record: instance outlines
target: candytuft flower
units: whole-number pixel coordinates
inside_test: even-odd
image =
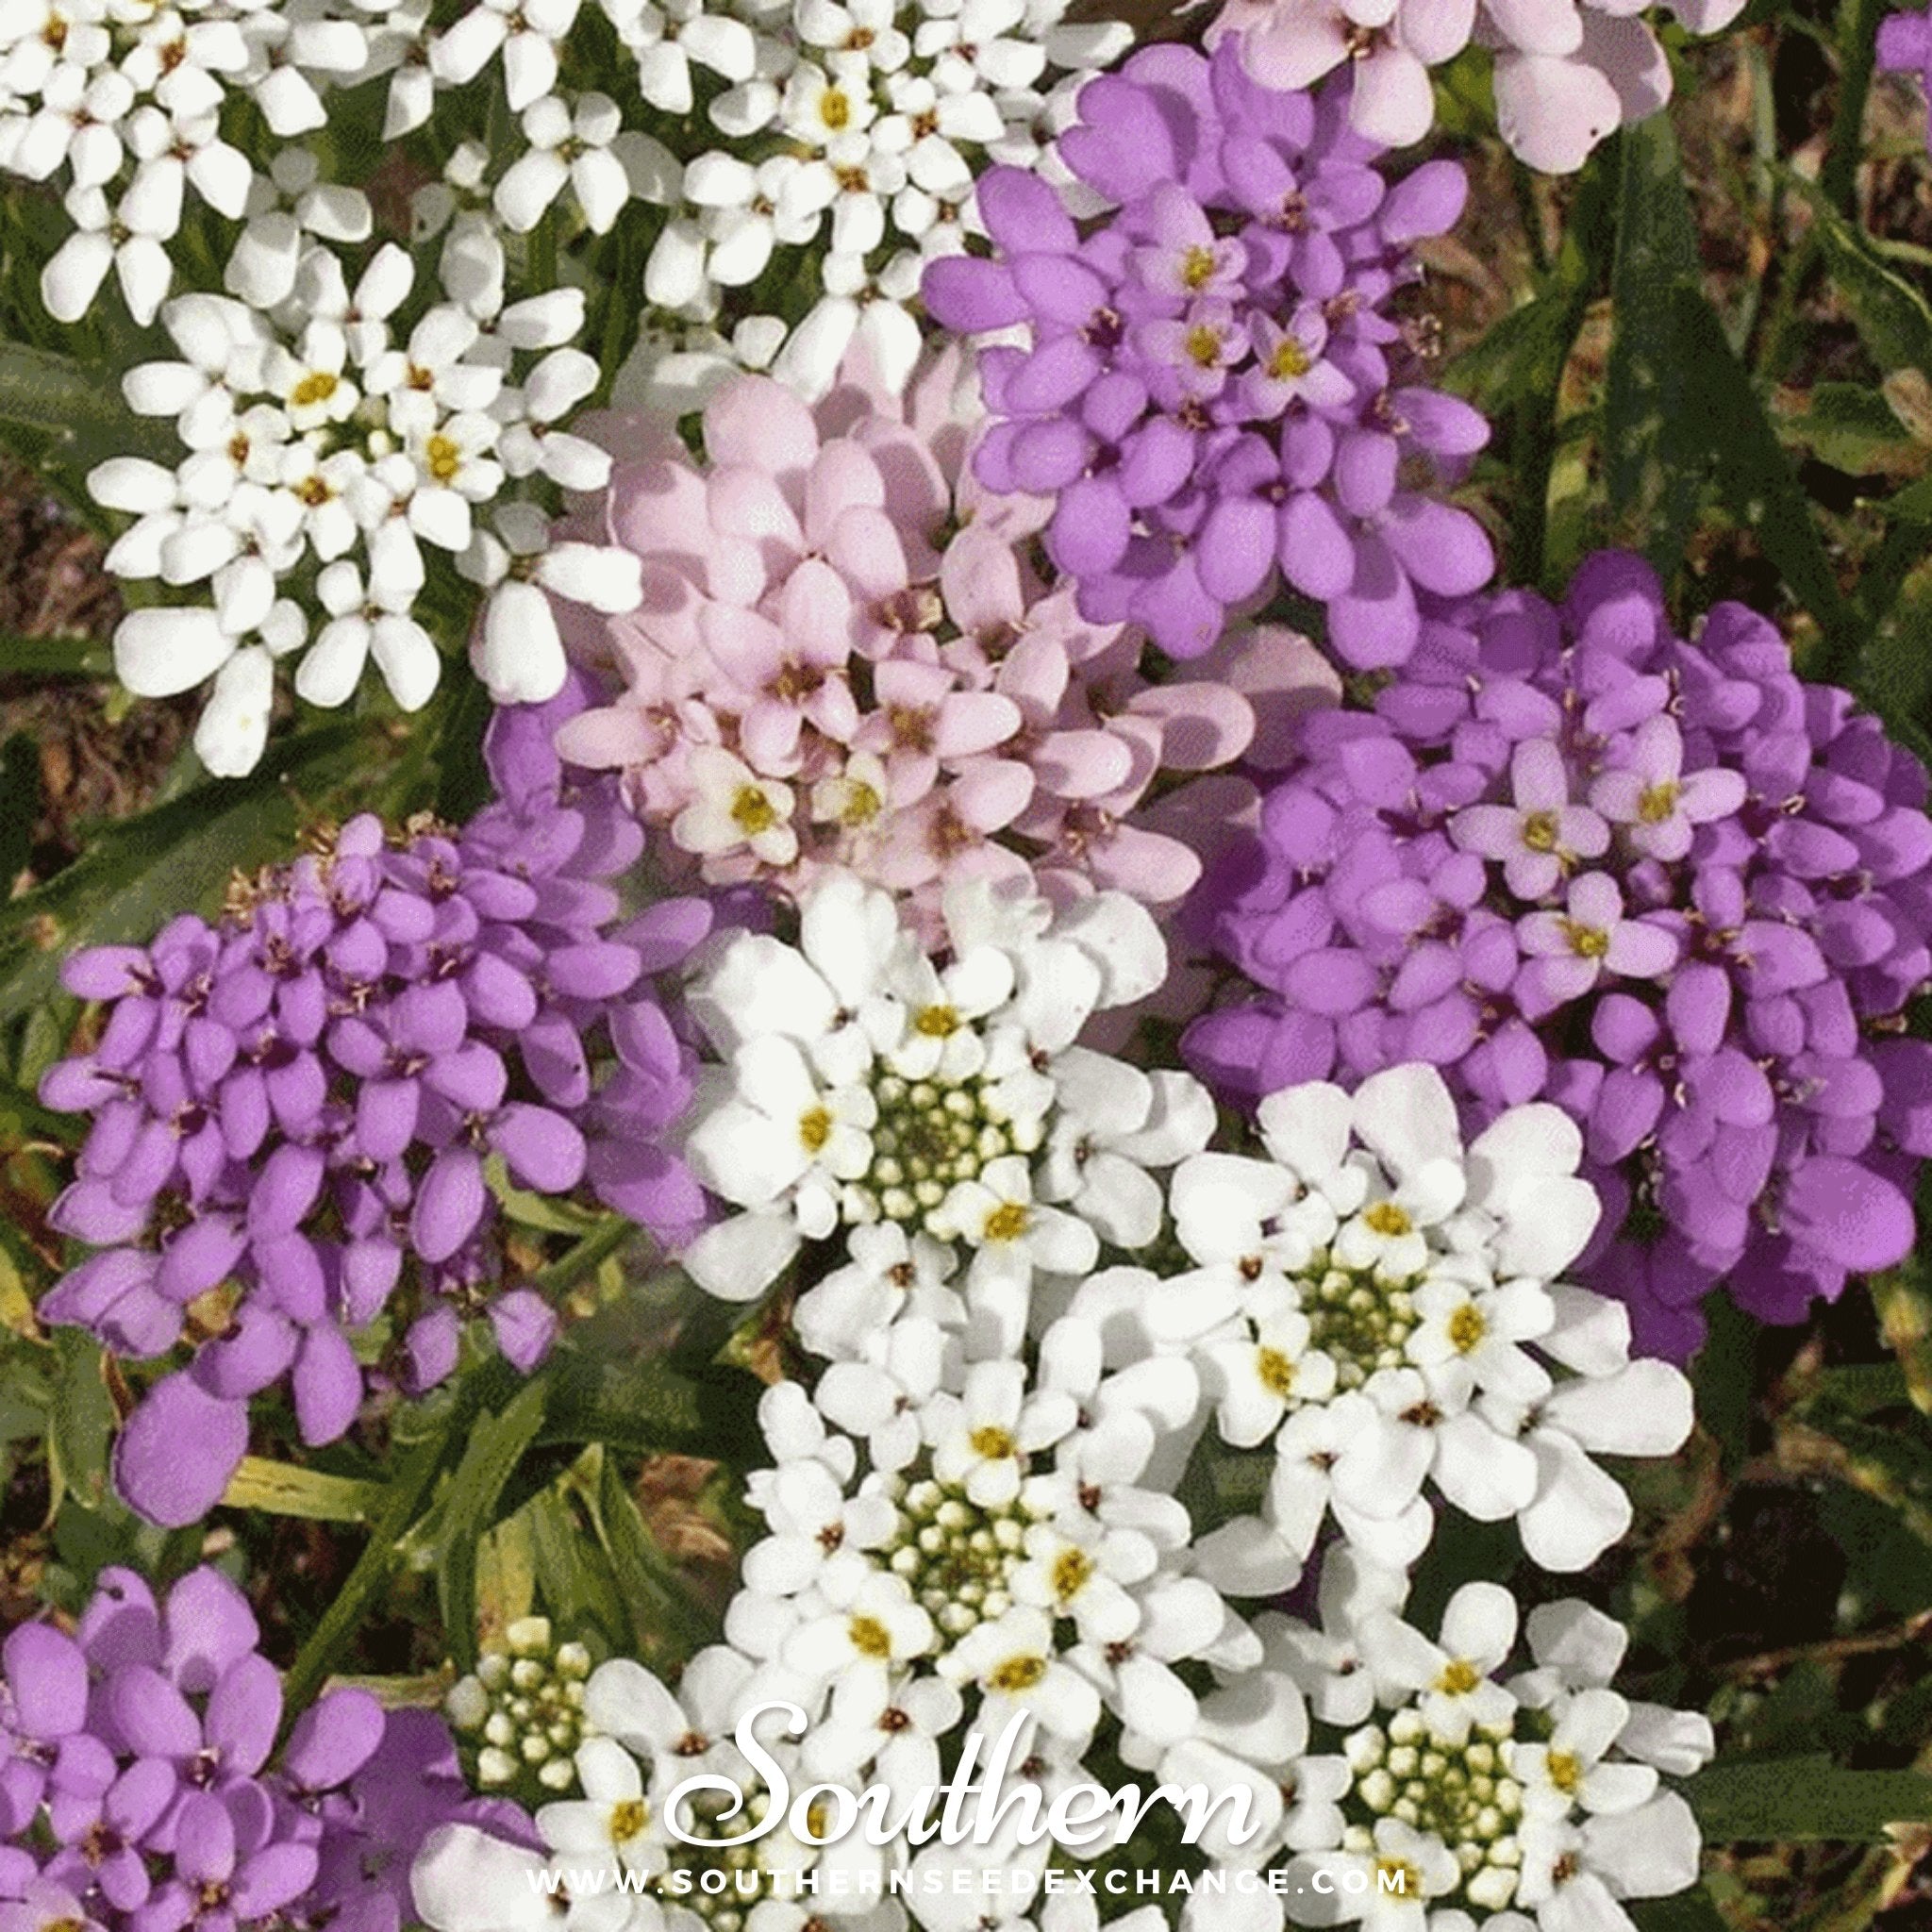
[[[1065,165],[1114,211],[1082,227],[1050,186],[1019,171],[994,170],[980,182],[980,207],[996,253],[934,262],[923,286],[927,308],[946,326],[974,333],[1024,329],[1025,345],[987,348],[980,361],[992,425],[974,459],[987,488],[1055,498],[1046,547],[1093,623],[1139,623],[1172,658],[1198,658],[1221,638],[1230,610],[1257,599],[1277,577],[1327,607],[1329,646],[1352,666],[1399,664],[1419,638],[1418,590],[1462,595],[1488,580],[1494,559],[1476,520],[1441,500],[1441,487],[1487,440],[1487,425],[1471,407],[1424,386],[1421,341],[1390,313],[1390,297],[1419,275],[1410,244],[1452,227],[1462,208],[1464,176],[1451,162],[1428,163],[1391,188],[1378,170],[1379,150],[1348,129],[1349,88],[1285,97],[1249,79],[1230,41],[1209,59],[1179,47],[1146,48],[1079,95],[1079,119],[1058,141]],[[1191,99],[1190,114],[1174,118],[1162,106],[1171,88]]]
[[[1920,881],[1932,850],[1924,770],[1840,692],[1801,682],[1774,628],[1736,603],[1715,608],[1693,641],[1674,633],[1655,577],[1638,558],[1607,552],[1581,567],[1560,609],[1527,592],[1505,592],[1432,614],[1425,646],[1362,711],[1307,711],[1292,728],[1303,761],[1263,803],[1258,832],[1196,898],[1201,927],[1266,996],[1201,1018],[1186,1043],[1197,1072],[1250,1095],[1307,1077],[1355,1081],[1405,1060],[1440,1066],[1475,1127],[1541,1096],[1568,1111],[1585,1133],[1583,1171],[1607,1203],[1586,1278],[1627,1302],[1644,1352],[1686,1354],[1703,1332],[1695,1303],[1721,1278],[1738,1303],[1765,1320],[1795,1321],[1854,1274],[1890,1266],[1910,1247],[1913,1162],[1932,1150],[1924,1096],[1932,1057],[1920,1042],[1879,1036],[1932,976],[1932,912]]]
[[[218,924],[183,913],[146,946],[94,947],[67,962],[65,985],[108,1006],[96,1045],[42,1079],[46,1104],[93,1117],[74,1181],[51,1210],[53,1225],[99,1248],[40,1304],[43,1319],[82,1325],[132,1360],[166,1357],[187,1339],[193,1359],[152,1388],[122,1433],[115,1466],[119,1489],[153,1520],[187,1524],[212,1507],[245,1447],[249,1398],[286,1379],[305,1441],[332,1441],[354,1423],[367,1380],[349,1341],[383,1320],[387,1345],[374,1375],[422,1391],[453,1371],[464,1321],[487,1310],[502,1353],[527,1370],[550,1346],[557,1315],[506,1256],[492,1184],[568,1196],[581,1185],[666,1240],[684,1238],[703,1217],[699,1191],[663,1136],[690,1098],[691,1067],[652,987],[651,973],[679,958],[713,924],[702,902],[666,901],[623,927],[606,878],[636,858],[642,841],[606,781],[568,772],[548,750],[548,736],[580,692],[544,709],[498,716],[490,759],[505,797],[460,832],[415,822],[391,841],[375,817],[353,819],[309,855],[237,887]]]

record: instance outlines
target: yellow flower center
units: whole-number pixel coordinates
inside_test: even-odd
[[[923,1037],[936,1039],[946,1039],[958,1030],[960,1023],[956,1009],[947,1005],[938,1005],[925,1008],[919,1012],[914,1021],[914,1030]]]
[[[439,433],[429,436],[425,445],[426,466],[432,477],[440,483],[447,483],[454,479],[461,466],[462,453],[458,443],[447,436]]]
[[[1004,1692],[1012,1693],[1029,1690],[1041,1683],[1046,1674],[1047,1664],[1045,1658],[1036,1656],[1023,1656],[1010,1658],[996,1666],[986,1680],[991,1688]]]
[[[1421,1899],[1426,1896],[1423,1875],[1412,1862],[1393,1855],[1385,1855],[1377,1858],[1375,1896]]]
[[[612,1807],[608,1823],[608,1834],[613,1843],[625,1843],[639,1836],[648,1825],[650,1814],[647,1803],[641,1797],[621,1801]]]
[[[862,780],[848,780],[845,800],[840,814],[841,822],[849,827],[862,826],[876,818],[882,809],[883,800],[875,789]]]
[[[1547,810],[1537,810],[1526,815],[1523,822],[1521,833],[1523,842],[1528,850],[1544,854],[1555,853],[1559,835],[1557,814]]]
[[[1183,285],[1191,291],[1197,291],[1206,286],[1213,277],[1216,267],[1216,258],[1213,251],[1206,245],[1193,244],[1183,253],[1180,275]]]
[[[1287,1401],[1292,1393],[1295,1377],[1294,1364],[1283,1351],[1271,1347],[1263,1347],[1258,1350],[1257,1359],[1257,1374],[1264,1388],[1279,1400]]]
[[[1466,1659],[1453,1658],[1446,1664],[1439,1676],[1435,1688],[1445,1694],[1465,1695],[1474,1690],[1482,1680],[1480,1672]]]
[[[987,1215],[983,1227],[983,1240],[991,1242],[1005,1242],[1018,1240],[1025,1233],[1029,1224],[1029,1209],[1020,1203],[1004,1203]]]
[[[1081,1549],[1070,1546],[1057,1557],[1052,1567],[1052,1585],[1057,1600],[1064,1603],[1075,1596],[1091,1578],[1094,1570],[1093,1560]]]
[[[1208,325],[1196,325],[1187,331],[1184,341],[1186,355],[1201,369],[1209,369],[1219,366],[1223,344],[1219,331]]]
[[[291,402],[297,407],[310,407],[326,402],[335,394],[341,380],[335,374],[325,371],[312,371],[304,375],[291,391]]]
[[[1383,1200],[1370,1205],[1362,1213],[1363,1223],[1375,1233],[1391,1239],[1406,1236],[1412,1231],[1413,1224],[1407,1213],[1392,1201]]]
[[[1311,366],[1310,357],[1301,343],[1293,336],[1284,338],[1272,353],[1267,365],[1269,375],[1278,381],[1293,380],[1305,375]]]
[[[823,1107],[814,1107],[802,1115],[799,1122],[799,1137],[802,1144],[808,1152],[815,1155],[823,1150],[829,1141],[834,1124],[831,1112]]]
[[[824,125],[829,129],[836,132],[843,129],[849,125],[852,117],[851,102],[843,91],[837,88],[827,88],[821,97],[819,104],[819,114]]]
[[[1447,1324],[1448,1339],[1458,1353],[1467,1354],[1479,1344],[1487,1333],[1486,1318],[1474,1304],[1464,1304],[1454,1312]]]
[[[1017,1443],[1011,1434],[1004,1428],[996,1425],[983,1425],[972,1431],[969,1441],[975,1454],[987,1459],[1001,1459],[1012,1457],[1017,1452]]]
[[[730,810],[731,819],[748,838],[758,836],[774,828],[778,823],[778,812],[760,786],[747,783],[740,787],[734,796]]]
[[[1638,808],[1640,820],[1646,824],[1657,824],[1668,821],[1675,811],[1680,789],[1676,782],[1666,780],[1646,787],[1640,796]]]
[[[1553,1751],[1548,1752],[1546,1762],[1551,1783],[1558,1790],[1566,1793],[1574,1793],[1581,1782],[1581,1766],[1574,1754]]]
[[[1600,959],[1606,957],[1609,948],[1610,939],[1607,930],[1565,918],[1560,923],[1566,941],[1574,954],[1582,958]]]
[[[891,1653],[891,1640],[887,1628],[878,1619],[859,1614],[852,1619],[848,1627],[848,1634],[854,1648],[862,1656],[876,1659],[888,1658]]]

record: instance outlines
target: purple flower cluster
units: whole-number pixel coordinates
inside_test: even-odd
[[[991,426],[974,459],[988,489],[1057,498],[1046,546],[1091,623],[1137,622],[1174,658],[1200,656],[1222,635],[1229,609],[1259,595],[1280,571],[1298,591],[1327,606],[1329,642],[1343,660],[1363,667],[1400,663],[1419,637],[1417,589],[1453,597],[1477,590],[1494,568],[1491,544],[1476,520],[1428,492],[1487,441],[1487,424],[1470,406],[1419,384],[1418,339],[1391,310],[1391,297],[1419,275],[1410,244],[1449,229],[1462,210],[1465,178],[1454,163],[1428,162],[1391,189],[1374,165],[1382,151],[1349,130],[1346,79],[1315,94],[1272,91],[1248,77],[1232,36],[1210,58],[1174,44],[1147,48],[1081,91],[1077,122],[1058,139],[1063,163],[1116,209],[1082,236],[1053,189],[1026,171],[995,168],[978,182],[978,204],[996,256],[938,259],[925,272],[924,303],[939,322],[968,333],[1025,326],[1031,345],[986,347],[979,359]]]
[[[1559,611],[1531,592],[1502,592],[1430,614],[1417,652],[1364,712],[1327,708],[1296,722],[1301,765],[1263,801],[1261,826],[1198,890],[1188,918],[1268,996],[1203,1016],[1185,1042],[1195,1069],[1227,1090],[1252,1094],[1331,1074],[1348,1083],[1402,1060],[1441,1066],[1477,1123],[1538,1096],[1560,1104],[1584,1129],[1587,1173],[1607,1203],[1590,1284],[1627,1301],[1641,1348],[1681,1356],[1702,1336],[1698,1301],[1722,1277],[1740,1305],[1765,1321],[1792,1322],[1853,1274],[1894,1264],[1911,1245],[1913,1158],[1932,1153],[1932,1045],[1897,1037],[1902,1010],[1932,976],[1932,834],[1925,771],[1840,691],[1802,682],[1775,628],[1736,603],[1713,609],[1694,643],[1674,635],[1655,576],[1639,558],[1606,552],[1581,567]]]
[[[193,1522],[214,1505],[246,1445],[250,1397],[287,1378],[303,1441],[326,1443],[348,1429],[364,1399],[365,1366],[352,1341],[382,1319],[375,1375],[418,1393],[454,1371],[465,1321],[486,1312],[504,1355],[526,1370],[548,1349],[557,1317],[508,1257],[491,1181],[496,1160],[513,1184],[556,1197],[588,1183],[603,1201],[675,1244],[703,1221],[703,1194],[664,1138],[691,1098],[694,1061],[652,985],[710,930],[715,911],[703,900],[664,901],[624,926],[608,879],[637,859],[643,837],[610,779],[573,773],[548,749],[555,728],[584,696],[575,690],[549,706],[498,713],[489,757],[502,797],[458,832],[417,822],[392,841],[374,817],[356,818],[313,853],[236,887],[221,924],[178,916],[147,946],[94,947],[66,963],[68,989],[108,1006],[96,1046],[51,1069],[41,1089],[47,1106],[93,1117],[74,1181],[54,1207],[52,1225],[101,1248],[42,1302],[44,1320],[83,1325],[124,1357],[156,1358],[188,1341],[192,1363],[156,1384],[123,1430],[114,1464],[118,1488],[141,1513],[169,1525]]]
[[[73,1637],[41,1621],[15,1627],[0,1651],[0,1932],[233,1932],[249,1925],[330,1924],[345,1932],[393,1932],[406,1919],[408,1860],[433,1826],[462,1818],[527,1840],[529,1823],[515,1807],[480,1806],[457,1780],[416,1775],[440,1761],[418,1719],[441,1734],[441,1750],[455,1759],[441,1723],[426,1712],[389,1718],[366,1691],[334,1690],[301,1715],[276,1757],[284,1704],[277,1672],[258,1651],[259,1629],[243,1595],[220,1573],[203,1567],[179,1580],[160,1605],[136,1574],[107,1570]],[[407,1779],[414,1789],[378,1823],[371,1814]]]

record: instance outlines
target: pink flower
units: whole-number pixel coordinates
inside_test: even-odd
[[[1043,583],[1033,559],[1048,507],[1033,497],[992,497],[973,480],[965,458],[981,421],[968,365],[952,350],[926,363],[901,401],[853,374],[815,407],[758,375],[733,380],[705,411],[704,462],[641,422],[607,417],[598,430],[617,460],[593,534],[639,556],[644,592],[639,609],[618,617],[569,616],[568,647],[622,689],[611,703],[569,721],[558,747],[574,763],[624,770],[629,803],[711,884],[766,880],[792,892],[835,866],[911,894],[922,916],[957,877],[1030,874],[1059,897],[1114,886],[1158,905],[1178,901],[1201,874],[1200,840],[1149,824],[1138,809],[1158,777],[1230,766],[1253,739],[1256,713],[1244,694],[1220,682],[1145,682],[1139,632],[1083,620],[1071,592]],[[1225,269],[1219,256],[1175,269],[1208,286]],[[1181,252],[1198,244],[1177,212],[1173,242]],[[1168,818],[1191,788],[1185,784],[1160,801]],[[1319,366],[1318,321],[1308,331],[1310,368]]]

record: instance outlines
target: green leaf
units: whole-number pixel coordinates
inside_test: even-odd
[[[473,1668],[477,1651],[477,1563],[480,1540],[497,1522],[502,1492],[542,1425],[550,1388],[545,1377],[530,1379],[501,1412],[482,1416],[474,1426],[442,1502],[437,1569],[438,1591],[447,1649],[459,1672]]]
[[[474,1374],[447,1398],[418,1412],[425,1432],[400,1457],[360,1557],[301,1650],[284,1684],[285,1714],[291,1722],[314,1698],[341,1650],[349,1643],[386,1586],[400,1557],[402,1540],[416,1520],[440,1472],[464,1434],[483,1397],[487,1377]]]
[[[28,732],[16,732],[0,746],[0,894],[8,891],[31,857],[33,830],[40,814],[42,794],[38,741]]]
[[[619,1470],[616,1457],[604,1454],[596,1496],[596,1519],[617,1586],[628,1610],[633,1635],[643,1657],[660,1669],[686,1660],[692,1652],[717,1634],[711,1618],[693,1599],[677,1571],[652,1536]]]
[[[140,456],[168,463],[181,455],[178,439],[165,421],[137,416],[123,401],[116,374],[90,368],[67,357],[11,341],[0,341],[0,421],[44,434],[55,440],[54,455],[78,484],[87,470],[113,456]]]
[[[1838,211],[1814,185],[1787,169],[1781,178],[1807,200],[1836,297],[1844,304],[1866,348],[1883,373],[1911,367],[1932,374],[1932,308],[1910,283],[1881,257],[1863,232]]]
[[[1819,384],[1809,392],[1804,413],[1779,418],[1778,427],[1784,440],[1808,449],[1823,461],[1852,475],[1913,470],[1922,465],[1927,452],[1914,441],[1883,392],[1867,385],[1831,382]]]
[[[358,1523],[371,1521],[386,1496],[386,1486],[378,1482],[359,1481],[259,1457],[245,1457],[235,1472],[221,1500],[225,1507],[259,1509],[267,1514],[324,1522]]]
[[[54,1381],[50,1431],[47,1441],[57,1504],[63,1491],[90,1507],[99,1503],[105,1495],[110,1445],[116,1420],[114,1406],[103,1378],[101,1345],[84,1330],[65,1326],[52,1332],[58,1367]]]
[[[1695,376],[1680,352],[1678,291],[1697,289],[1700,269],[1695,228],[1676,141],[1667,116],[1658,113],[1622,130],[1616,238],[1610,281],[1614,325],[1607,373],[1604,430],[1605,477],[1613,525],[1669,578],[1680,559],[1701,496],[1708,433],[1700,422]]]
[[[137,817],[106,825],[93,835],[86,854],[44,885],[8,905],[0,924],[0,1020],[42,1001],[57,989],[60,963],[73,949],[108,941],[145,941],[174,913],[194,907],[211,912],[230,874],[291,856],[300,820],[287,781],[321,790],[356,771],[365,740],[358,724],[328,725],[273,745],[258,773],[241,781],[213,781]]]
[[[546,1444],[601,1442],[629,1454],[683,1453],[720,1458],[757,1436],[756,1411],[763,1386],[748,1373],[722,1366],[707,1370],[680,1371],[657,1358],[627,1362],[581,1353],[565,1344],[553,1357],[551,1398],[540,1441]]]
[[[0,633],[0,675],[16,675],[42,677],[102,677],[112,674],[111,648],[89,635],[37,637]]]
[[[1728,1924],[1702,1886],[1667,1898],[1629,1902],[1625,1908],[1642,1932],[1729,1932]]]
[[[1838,587],[1808,504],[1746,371],[1730,347],[1718,316],[1698,289],[1681,284],[1673,294],[1674,349],[1695,397],[1689,410],[1713,463],[1720,494],[1734,517],[1753,533],[1764,555],[1824,629],[1841,660],[1857,651],[1857,625]]]
[[[1684,1790],[1709,1842],[1827,1840],[1859,1842],[1881,1842],[1889,1825],[1923,1820],[1932,1813],[1932,1776],[1916,1771],[1858,1771],[1842,1768],[1821,1755],[1775,1760],[1716,1764],[1688,1781]]]

